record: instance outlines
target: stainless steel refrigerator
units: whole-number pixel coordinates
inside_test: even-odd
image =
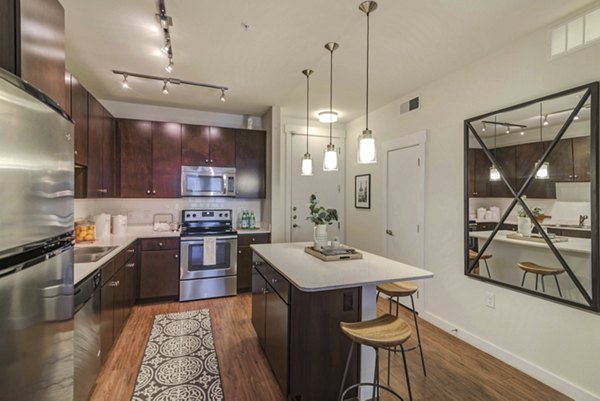
[[[68,401],[73,399],[73,216],[74,200],[73,123],[60,107],[40,92],[18,78],[0,69],[0,401]]]

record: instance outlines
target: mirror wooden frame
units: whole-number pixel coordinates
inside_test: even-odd
[[[599,158],[600,154],[599,125],[599,98],[600,82],[593,82],[587,84],[498,110],[464,120],[464,274],[471,278],[497,285],[578,308],[600,313],[600,224],[599,203],[600,173]],[[472,123],[495,115],[512,111],[557,98],[574,94],[580,92],[585,92],[542,157],[542,162],[546,160],[573,121],[580,110],[589,98],[591,107],[590,118],[590,162],[591,212],[590,220],[591,226],[591,297],[577,279],[573,280],[588,305],[554,296],[497,280],[481,275],[476,275],[471,273],[479,261],[480,257],[494,238],[506,220],[512,209],[518,204],[523,208],[548,245],[551,250],[564,267],[567,274],[573,279],[574,275],[559,252],[552,243],[521,197],[532,181],[535,174],[529,176],[521,188],[513,188],[506,178],[505,174],[501,170],[501,177],[509,189],[512,195],[511,205],[502,216],[500,220],[474,260],[469,260],[469,203],[470,199],[469,186],[469,141],[471,133],[482,147],[485,154],[492,162],[497,161],[474,128]],[[502,168],[496,163],[496,168]]]

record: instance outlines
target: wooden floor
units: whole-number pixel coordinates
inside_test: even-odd
[[[149,332],[155,314],[185,311],[206,308],[210,309],[214,336],[226,401],[285,401],[257,342],[251,323],[251,304],[249,294],[234,297],[182,303],[166,303],[136,306],[99,376],[91,401],[129,401],[131,396]],[[507,401],[561,401],[570,399],[483,352],[478,350],[424,321],[419,320],[424,346],[428,377],[423,376],[417,349],[407,354],[412,391],[414,400]],[[393,356],[391,386],[408,401],[401,356]],[[385,382],[387,375],[387,353],[381,352],[381,382]],[[387,301],[380,300],[378,306],[379,314],[387,310]],[[412,316],[401,307],[401,315],[412,324]],[[382,400],[392,400],[382,392]]]

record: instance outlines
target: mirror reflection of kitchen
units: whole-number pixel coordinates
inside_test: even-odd
[[[486,117],[472,123],[480,142],[471,131],[468,150],[469,244],[470,273],[578,303],[587,304],[583,291],[591,297],[591,246],[590,207],[591,198],[590,175],[590,105],[591,99],[587,99],[570,126],[545,160],[541,160],[586,92],[581,91],[507,112]],[[531,182],[520,198],[532,214],[527,213],[522,204],[516,202],[515,197],[531,176]],[[537,220],[556,249],[555,254],[530,217]],[[486,249],[480,252],[506,212],[507,217]],[[561,262],[561,257],[571,270],[572,276]],[[487,156],[482,145],[490,152]]]

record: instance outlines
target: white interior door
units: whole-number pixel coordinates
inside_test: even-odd
[[[420,159],[422,153],[421,144],[392,149],[387,152],[387,214],[386,247],[387,257],[414,266],[423,267],[423,224],[422,220],[424,175],[422,171],[423,167]],[[420,296],[415,296],[415,303],[418,310],[422,303]],[[410,307],[410,298],[405,298],[400,301]]]
[[[309,196],[315,194],[321,206],[337,209],[339,222],[328,226],[328,234],[330,239],[336,236],[343,240],[344,199],[343,188],[343,156],[340,152],[341,139],[333,137],[333,142],[338,150],[338,172],[323,172],[323,151],[329,142],[329,137],[312,135],[309,139],[309,150],[313,159],[313,176],[301,176],[301,163],[302,157],[306,151],[306,136],[302,134],[291,134],[291,186],[290,237],[292,242],[313,241],[313,223],[307,220]]]

